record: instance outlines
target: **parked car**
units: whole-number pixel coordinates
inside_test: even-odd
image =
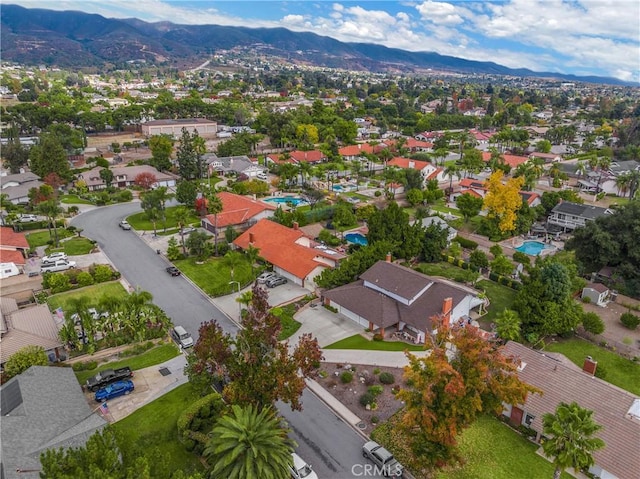
[[[62,260],[58,260],[51,263],[47,263],[43,262],[40,269],[42,273],[49,272],[54,272],[65,271],[69,269],[73,269],[77,266],[75,261]]]
[[[18,221],[22,223],[33,222],[39,221],[39,219],[36,215],[30,214],[23,214],[19,216]]]
[[[181,230],[181,234],[189,234],[196,231],[198,229],[195,227],[186,227]]]
[[[193,340],[191,336],[182,326],[179,325],[172,328],[171,333],[172,338],[184,349],[188,348],[193,346]]]
[[[386,448],[374,441],[369,441],[363,445],[362,451],[363,457],[370,459],[377,467],[379,471],[386,477],[401,477],[403,472],[403,467]]]
[[[131,226],[126,219],[125,220],[121,220],[119,224],[119,227],[124,230],[131,230]]]
[[[293,465],[290,465],[289,467],[292,479],[318,479],[317,474],[313,471],[312,466],[308,464],[298,455],[296,453],[292,453]]]
[[[289,281],[284,277],[280,276],[276,276],[267,280],[265,283],[266,287],[273,288],[283,284],[285,284]]]
[[[68,257],[66,253],[62,252],[54,252],[42,258],[42,263],[54,263],[58,260],[68,260]]]
[[[86,387],[91,391],[96,391],[107,386],[112,383],[124,380],[133,376],[133,373],[130,367],[123,367],[123,368],[103,370],[87,380]]]
[[[268,279],[274,278],[278,276],[275,272],[266,271],[262,273],[257,277],[257,282],[260,284],[264,284]]]
[[[134,389],[134,383],[130,380],[121,380],[123,381],[118,381],[98,390],[95,394],[95,401],[100,402],[117,397],[130,394]]]
[[[180,276],[181,272],[177,267],[173,266],[170,266],[166,268],[167,273],[168,273],[172,276]]]
[[[268,177],[266,173],[258,173],[255,178],[265,181],[269,178]]]

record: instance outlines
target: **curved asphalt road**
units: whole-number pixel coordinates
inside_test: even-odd
[[[197,341],[199,324],[214,318],[227,332],[235,333],[239,328],[206,297],[182,277],[172,277],[165,272],[167,264],[162,256],[157,255],[135,232],[122,230],[117,226],[120,220],[140,210],[140,203],[127,203],[91,210],[76,217],[70,222],[75,226],[83,229],[83,235],[96,240],[101,248],[131,285],[152,293],[155,303],[165,311],[175,324],[181,324]],[[294,413],[286,403],[279,405],[280,413],[286,418],[292,431],[290,435],[298,444],[297,453],[311,464],[321,479],[345,479],[355,477],[380,477],[363,474],[363,464],[370,464],[361,456],[362,437],[341,419],[311,392],[305,390],[302,400],[304,411]]]

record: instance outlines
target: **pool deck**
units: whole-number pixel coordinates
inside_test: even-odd
[[[545,246],[538,255],[529,255],[534,257],[543,256],[556,253],[564,248],[564,242],[560,241],[550,240],[546,241],[542,239],[534,239],[523,236],[517,236],[507,240],[502,241],[500,244],[503,248],[509,250],[511,256],[517,249],[515,248],[521,247],[525,242],[530,241],[544,244]]]

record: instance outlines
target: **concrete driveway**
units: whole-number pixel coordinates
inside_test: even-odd
[[[290,344],[295,345],[302,334],[309,333],[316,337],[321,348],[323,348],[338,341],[362,332],[363,328],[347,318],[341,315],[334,313],[315,303],[317,306],[313,307],[309,304],[295,314],[295,319],[303,325],[298,330],[290,339]]]

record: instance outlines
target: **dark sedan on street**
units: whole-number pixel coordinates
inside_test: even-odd
[[[130,380],[121,380],[123,381],[118,381],[98,390],[95,394],[95,401],[100,402],[117,397],[130,394],[134,389],[134,383]]]
[[[168,273],[172,276],[178,276],[182,273],[180,271],[177,267],[173,266],[171,266],[166,268],[167,273]]]

